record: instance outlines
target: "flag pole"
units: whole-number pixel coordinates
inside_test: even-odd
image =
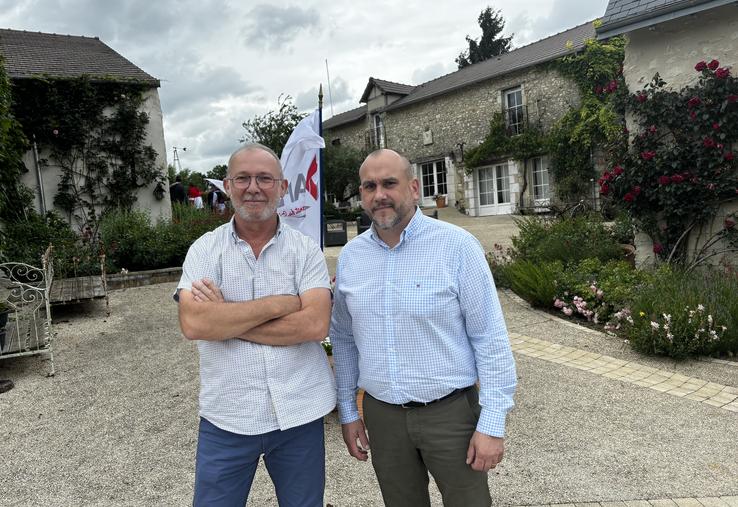
[[[324,159],[323,154],[324,148],[319,148],[319,171],[320,191],[318,196],[320,204],[320,246],[322,251],[324,247],[324,231],[325,227],[324,206],[325,184],[324,177]],[[321,138],[323,136],[322,119],[323,96],[322,82],[319,87],[318,98],[319,124],[319,134]]]

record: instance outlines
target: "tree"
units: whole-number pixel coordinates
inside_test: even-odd
[[[242,124],[247,133],[241,141],[256,142],[269,147],[278,155],[280,155],[289,137],[296,126],[306,115],[299,112],[297,108],[292,102],[292,98],[288,95],[280,95],[278,99],[278,109],[269,111],[265,115],[259,116],[258,115]]]
[[[506,53],[511,49],[513,34],[508,37],[501,37],[499,36],[504,28],[505,23],[499,11],[494,11],[489,6],[481,12],[478,18],[479,25],[482,30],[482,35],[480,40],[472,39],[467,34],[466,39],[468,45],[468,49],[460,53],[456,60],[459,69],[466,67],[472,64],[478,63],[493,57]]]
[[[220,164],[213,167],[210,171],[206,173],[206,178],[222,180],[226,177],[227,173],[227,165],[223,164]]]
[[[324,152],[324,179],[326,192],[334,195],[337,200],[341,201],[345,200],[358,193],[360,180],[359,179],[358,170],[363,160],[364,156],[360,151],[346,146],[328,146]]]

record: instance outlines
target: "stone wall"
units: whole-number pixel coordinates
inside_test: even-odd
[[[537,67],[526,69],[457,90],[405,107],[387,110],[383,115],[387,146],[405,155],[419,167],[422,162],[445,158],[447,170],[448,205],[456,205],[457,201],[467,209],[470,214],[476,214],[476,181],[474,174],[466,175],[459,144],[464,142],[464,151],[476,146],[482,142],[489,132],[489,125],[494,113],[503,111],[503,91],[520,86],[523,93],[523,102],[528,112],[528,120],[532,123],[539,122],[543,128],[547,129],[570,109],[579,105],[579,94],[575,84],[545,63]],[[327,144],[336,138],[341,138],[341,144],[363,149],[365,145],[365,131],[371,127],[369,115],[366,120],[324,131]],[[523,167],[521,161],[510,161],[508,165],[510,170],[513,210],[518,200],[518,194],[521,188]]]

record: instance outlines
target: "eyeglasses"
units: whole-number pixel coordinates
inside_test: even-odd
[[[267,175],[262,175],[254,176],[247,175],[243,176],[239,176],[231,178],[225,178],[225,180],[231,181],[236,189],[247,189],[251,182],[252,178],[254,179],[258,188],[264,190],[273,188],[276,182],[282,180],[281,178],[277,178]]]

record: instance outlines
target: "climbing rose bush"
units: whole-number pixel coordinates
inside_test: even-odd
[[[683,256],[689,233],[713,218],[722,204],[738,198],[738,182],[733,144],[738,137],[738,82],[727,67],[721,67],[719,61],[699,62],[694,66],[699,75],[698,83],[678,91],[669,90],[658,74],[645,88],[629,97],[628,104],[637,125],[636,131],[629,133],[629,146],[602,175],[598,181],[601,195],[611,200],[615,206],[630,213],[639,228],[654,240],[654,253],[666,259],[675,248]]]

